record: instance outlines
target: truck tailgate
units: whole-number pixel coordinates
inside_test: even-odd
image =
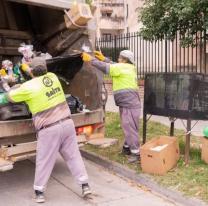
[[[36,131],[34,127],[33,122],[31,119],[26,119],[28,120],[22,120],[4,121],[0,121],[0,138],[4,138],[7,137],[24,135],[36,133]],[[104,116],[102,108],[101,109],[95,110],[88,113],[83,113],[73,114],[72,116],[73,122],[74,120],[75,127],[79,127],[83,126],[90,125],[98,123],[103,123],[103,116]]]

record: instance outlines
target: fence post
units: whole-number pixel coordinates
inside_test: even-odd
[[[167,40],[165,36],[165,73],[167,73]],[[161,61],[161,63],[162,63],[162,62]]]
[[[117,54],[117,42],[116,35],[114,35],[114,60],[112,61],[116,62]]]

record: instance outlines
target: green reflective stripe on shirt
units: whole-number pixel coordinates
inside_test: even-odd
[[[61,85],[58,79],[55,74],[51,73],[47,73],[46,75],[39,77],[33,79],[21,85],[21,87],[15,90],[11,90],[8,95],[9,95],[10,99],[15,102],[20,102],[25,101],[28,105],[32,114],[38,113],[51,108],[65,101],[65,96]]]
[[[113,91],[115,91],[125,89],[138,89],[137,78],[136,67],[133,65],[126,63],[120,63],[116,64],[110,65],[110,75],[113,76]]]

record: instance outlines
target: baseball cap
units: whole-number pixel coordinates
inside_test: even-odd
[[[40,66],[46,67],[46,62],[44,58],[40,57],[34,57],[36,58],[32,59],[33,60],[29,63],[28,64],[30,68],[35,69],[35,67]]]
[[[121,56],[126,58],[129,59],[130,62],[134,64],[135,64],[134,60],[134,56],[133,52],[132,52],[128,50],[124,50],[120,52],[120,54]]]

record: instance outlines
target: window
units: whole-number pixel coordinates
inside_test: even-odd
[[[110,17],[112,16],[112,13],[101,13],[103,18]]]
[[[107,14],[106,13],[102,13],[102,17],[105,17],[103,18],[107,17]]]
[[[107,42],[111,42],[111,34],[104,34],[102,35],[105,41]]]
[[[111,13],[107,13],[107,17],[111,17],[112,14]]]

